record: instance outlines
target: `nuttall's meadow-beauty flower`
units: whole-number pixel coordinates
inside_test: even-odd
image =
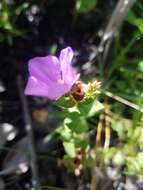
[[[30,59],[28,63],[29,65],[29,74],[30,74],[25,90],[25,95],[30,95],[48,97],[49,99],[56,100],[63,96],[65,94],[70,91],[74,83],[78,80],[80,74],[76,74],[73,68],[72,67],[71,63],[73,56],[73,51],[70,47],[64,48],[66,49],[61,50],[59,58],[55,56],[51,56],[51,55],[43,57],[36,57],[32,59]]]

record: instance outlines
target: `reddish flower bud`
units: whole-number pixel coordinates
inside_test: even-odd
[[[85,92],[84,93],[83,83],[80,81],[79,81],[75,82],[76,83],[72,86],[71,90],[71,94],[76,101],[80,101],[84,98]]]
[[[83,159],[84,154],[84,150],[83,150],[80,148],[79,147],[76,151],[76,157],[81,160]]]
[[[76,166],[80,165],[81,161],[77,158],[76,157],[73,161],[74,166],[78,167]]]

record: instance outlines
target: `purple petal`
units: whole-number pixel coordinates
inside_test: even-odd
[[[26,95],[42,96],[43,96],[47,97],[48,95],[48,88],[47,84],[46,84],[43,82],[32,76],[31,75],[28,79],[28,80],[24,93]]]
[[[64,84],[55,83],[47,81],[46,83],[43,82],[34,77],[30,76],[32,77],[29,77],[27,85],[24,92],[25,95],[29,95],[38,96],[47,97],[52,100],[55,100],[59,98],[69,91],[71,87],[70,85]]]
[[[60,79],[61,75],[61,70],[59,60],[58,61],[57,57],[53,56],[47,56],[43,57],[36,57],[32,59],[29,60],[29,71],[31,76],[33,76],[38,79],[44,82],[48,81],[46,80],[49,79],[52,81],[56,81],[55,82],[59,79]]]
[[[72,48],[70,47],[68,47],[66,48],[62,50],[61,49],[59,60],[60,58],[60,63],[63,63],[61,64],[62,70],[64,70],[67,64],[71,64],[72,59],[74,54]]]
[[[73,56],[73,51],[70,47],[66,47],[68,48],[63,49],[60,54],[59,60],[54,56],[38,57],[34,58],[29,61],[29,68],[30,76],[25,90],[25,94],[28,95],[42,96],[47,97],[50,99],[55,100],[59,98],[69,91],[71,91],[70,90],[72,86],[79,77],[79,75],[76,75],[74,70],[72,67],[71,63]]]
[[[69,91],[71,87],[72,86],[70,86],[66,84],[62,84],[54,83],[53,85],[49,86],[48,98],[49,97],[51,99],[57,100],[58,99],[64,95],[68,92],[69,92]]]
[[[66,47],[68,48],[63,49],[60,54],[60,57],[59,58],[61,67],[62,75],[64,81],[70,83],[72,83],[73,80],[75,80],[76,76],[74,69],[72,67],[71,63],[73,56],[73,51],[71,47]]]

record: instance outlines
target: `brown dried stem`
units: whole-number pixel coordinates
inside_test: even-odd
[[[110,123],[109,110],[109,106],[106,102],[105,107],[105,137],[104,148],[108,148],[110,144]]]
[[[97,155],[97,150],[99,146],[100,148],[101,144],[102,129],[103,127],[103,114],[100,114],[99,119],[99,120],[97,128],[96,140],[95,145],[93,151],[93,157],[95,160],[95,162],[93,168],[91,172],[91,184],[90,189],[92,190],[96,190],[97,181],[96,180],[96,171]]]

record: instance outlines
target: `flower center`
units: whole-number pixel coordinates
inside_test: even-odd
[[[64,80],[60,79],[56,81],[58,82],[57,83],[61,85],[65,84],[64,83]]]

